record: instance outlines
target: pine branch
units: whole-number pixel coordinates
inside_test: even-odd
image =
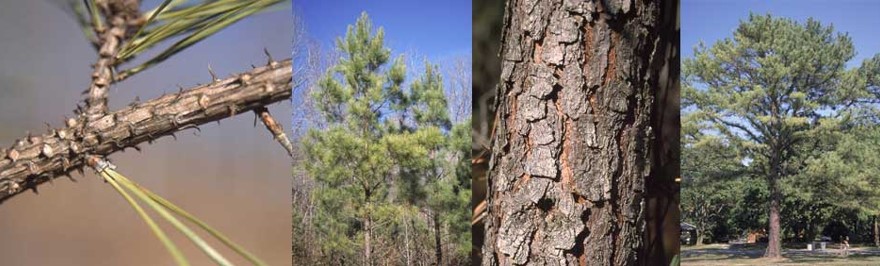
[[[138,145],[191,128],[199,130],[198,126],[264,107],[291,97],[292,72],[292,61],[288,59],[281,62],[272,61],[266,66],[256,68],[248,72],[237,74],[203,85],[160,97],[140,104],[134,103],[123,109],[89,120],[82,117],[68,119],[64,128],[50,129],[49,133],[20,139],[10,148],[0,150],[0,203],[29,189],[36,192],[39,185],[75,170],[81,171],[87,155],[107,156],[130,147],[140,150]]]
[[[257,115],[265,126],[267,130],[271,132],[274,138],[287,152],[290,157],[293,158],[294,154],[293,146],[291,142],[284,132],[283,128],[274,119],[269,112],[267,108],[263,107],[259,107],[254,110],[255,115]]]
[[[134,24],[139,18],[138,10],[139,2],[134,0],[111,0],[98,3],[98,8],[106,19],[106,24],[110,25],[109,29],[105,29],[95,24],[95,29],[99,44],[98,55],[98,59],[94,66],[94,70],[91,76],[92,80],[87,91],[86,108],[83,114],[90,122],[106,114],[108,110],[107,103],[107,94],[110,84],[113,83],[113,68],[116,63],[115,57],[121,46],[120,44],[125,40],[127,31],[129,26]],[[92,20],[98,22],[101,18],[95,17],[97,12],[92,12]]]

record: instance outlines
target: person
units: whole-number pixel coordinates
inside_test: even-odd
[[[849,243],[848,242],[848,236],[844,236],[841,238],[842,244],[841,242],[841,247],[843,250],[843,255],[844,257],[848,256],[848,250],[850,247]]]

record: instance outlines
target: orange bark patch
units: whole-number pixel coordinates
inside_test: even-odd
[[[506,129],[508,132],[508,143],[512,143],[512,138],[514,137],[516,125],[515,124],[517,112],[517,98],[511,91],[508,95],[509,100],[509,113],[506,119]]]
[[[590,113],[594,115],[596,115],[598,114],[596,106],[597,106],[597,97],[595,92],[588,96],[588,101],[590,109]]]
[[[560,161],[561,173],[561,183],[563,190],[570,190],[574,187],[573,172],[569,164],[568,156],[571,149],[572,127],[572,121],[566,117],[563,111],[563,107],[561,106],[562,90],[559,90],[555,103],[556,111],[563,125],[562,146],[560,157],[558,160]]]
[[[584,27],[585,34],[584,35],[584,48],[583,46],[584,56],[582,65],[582,69],[584,72],[584,76],[588,76],[588,63],[592,55],[593,38],[594,38],[593,28],[589,25],[593,23],[586,23]]]
[[[569,164],[569,159],[568,155],[571,150],[572,126],[572,120],[566,119],[564,126],[564,135],[561,156],[560,160],[561,164],[561,179],[564,189],[566,188],[570,189],[574,188],[574,181],[573,172]]]
[[[516,181],[515,182],[512,190],[515,194],[515,192],[520,191],[518,190],[527,184],[527,183],[531,178],[531,176],[527,173],[525,173]]]
[[[533,53],[533,60],[534,62],[539,64],[542,63],[542,59],[541,57],[543,49],[542,41],[539,41],[535,42],[535,45]]]
[[[607,60],[607,65],[606,69],[604,82],[603,86],[605,86],[611,82],[615,78],[616,66],[616,47],[620,37],[615,31],[611,31],[611,38]]]

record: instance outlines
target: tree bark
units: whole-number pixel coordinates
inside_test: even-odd
[[[110,24],[108,29],[96,29],[96,33],[100,34],[98,41],[99,42],[98,53],[99,58],[93,67],[92,79],[87,92],[86,105],[84,115],[88,121],[93,121],[105,115],[108,111],[107,102],[107,95],[109,87],[113,80],[114,65],[116,64],[115,58],[120,49],[120,45],[126,37],[129,32],[129,27],[133,25],[139,19],[139,1],[135,0],[115,0],[111,1],[98,1],[98,5],[101,12],[106,18],[106,22]]]
[[[874,241],[875,247],[880,247],[880,224],[878,224],[878,217],[879,216],[875,215],[873,221],[873,229]]]
[[[364,245],[365,265],[373,265],[373,261],[371,257],[371,237],[372,223],[369,211],[367,211],[364,218],[365,229],[364,232],[364,241],[365,241]]]
[[[489,174],[488,212],[482,265],[520,265],[531,264],[602,265],[669,264],[665,259],[650,261],[645,257],[646,233],[646,182],[652,174],[653,150],[657,147],[651,123],[655,121],[655,97],[660,69],[654,59],[662,54],[663,37],[660,16],[665,12],[675,12],[655,1],[562,1],[510,0],[507,4],[501,53],[502,59],[501,83],[496,98],[496,129],[493,140]]]
[[[769,210],[769,226],[768,245],[766,250],[764,256],[770,258],[781,258],[780,223],[780,213],[781,193],[778,186],[778,174],[772,172],[769,179],[769,191],[770,195]]]
[[[142,103],[132,103],[127,107],[92,120],[82,118],[71,118],[66,121],[66,127],[51,129],[45,134],[20,139],[9,149],[0,149],[0,197],[0,203],[28,189],[36,190],[39,185],[75,170],[81,170],[84,165],[84,158],[88,155],[106,156],[130,147],[139,149],[137,145],[190,128],[198,129],[199,125],[224,119],[234,115],[248,112],[291,97],[292,68],[291,59],[280,62],[272,61],[266,66],[218,80],[208,84],[164,96]]]
[[[433,226],[435,245],[435,252],[436,262],[438,266],[444,265],[442,262],[443,253],[442,248],[440,227],[440,223],[438,215],[436,213],[432,215],[433,217]]]

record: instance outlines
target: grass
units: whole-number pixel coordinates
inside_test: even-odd
[[[682,247],[681,265],[803,265],[880,265],[880,249],[873,247],[855,247],[850,250],[850,256],[842,257],[837,245],[829,245],[826,251],[807,251],[802,248],[792,248],[788,246],[784,247],[784,254],[782,259],[762,258],[766,245],[752,244],[711,244],[699,246],[688,246]]]

